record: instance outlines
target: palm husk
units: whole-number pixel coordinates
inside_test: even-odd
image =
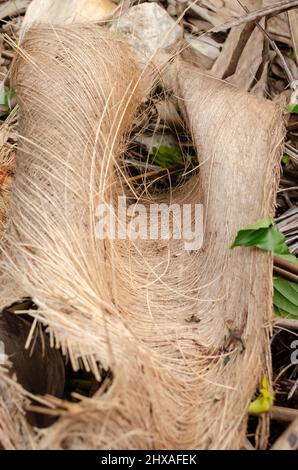
[[[38,319],[46,325],[54,343],[68,355],[74,368],[85,367],[99,377],[101,367],[112,372],[113,380],[111,386],[101,388],[93,398],[84,398],[80,403],[58,408],[59,420],[33,441],[38,449],[82,449],[238,449],[245,444],[247,408],[261,377],[266,374],[270,381],[269,329],[272,305],[272,258],[270,254],[252,249],[229,249],[237,230],[273,212],[284,133],[281,108],[277,105],[250,95],[203,73],[194,67],[177,61],[170,67],[166,81],[176,95],[198,151],[200,171],[181,187],[161,196],[154,195],[138,198],[116,170],[139,106],[148,94],[148,76],[140,72],[130,48],[116,37],[95,26],[34,27],[25,36],[12,74],[20,109],[19,123],[20,144],[8,228],[2,242],[2,307],[18,297],[30,296],[38,307]],[[204,243],[201,250],[186,251],[182,240],[97,240],[95,232],[95,209],[100,202],[115,204],[116,196],[124,194],[136,203],[166,202],[204,204]],[[0,414],[7,413],[3,404]]]

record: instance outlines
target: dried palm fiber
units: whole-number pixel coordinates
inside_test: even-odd
[[[15,116],[13,112],[6,120],[2,125],[0,131],[0,238],[6,225],[7,210],[9,202],[10,196],[10,190],[15,167],[15,145],[9,142],[9,137],[10,133],[13,129],[14,126]]]
[[[101,390],[91,399],[84,398],[80,404],[69,405],[57,423],[46,430],[36,444],[40,448],[222,448],[240,448],[245,438],[247,407],[261,376],[270,366],[267,326],[271,316],[271,255],[252,249],[230,251],[229,247],[238,229],[273,211],[283,131],[281,112],[277,106],[202,74],[194,67],[178,62],[172,67],[174,93],[181,98],[181,107],[190,126],[200,159],[200,176],[195,176],[184,185],[161,197],[147,194],[137,202],[205,203],[205,241],[200,251],[186,251],[182,240],[97,240],[95,236],[95,208],[100,201],[114,202],[117,195],[126,193],[133,202],[136,197],[115,171],[137,108],[148,88],[138,70],[128,47],[97,27],[76,26],[32,29],[26,35],[13,74],[20,107],[20,142],[9,224],[3,243],[2,280],[2,306],[20,296],[31,296],[39,307],[38,318],[48,326],[53,342],[67,351],[75,367],[81,364],[97,373],[95,360],[113,372],[113,384],[106,390]]]
[[[0,449],[12,450],[31,449],[35,449],[35,438],[33,430],[27,422],[25,415],[24,408],[29,405],[29,399],[24,389],[12,378],[8,376],[7,370],[10,365],[6,363],[0,365],[0,445]]]

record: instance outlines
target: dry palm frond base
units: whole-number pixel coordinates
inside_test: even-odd
[[[256,250],[228,249],[238,230],[273,212],[284,131],[280,106],[247,93],[217,79],[178,59],[170,63],[164,75],[165,88],[178,99],[180,117],[188,128],[198,157],[199,172],[162,191],[138,191],[123,167],[123,161],[131,144],[134,126],[148,97],[148,90],[156,86],[155,76],[140,71],[130,48],[115,36],[93,25],[32,28],[25,36],[12,72],[12,82],[19,102],[19,147],[7,229],[2,240],[1,287],[1,308],[18,298],[31,297],[39,309],[26,311],[46,326],[52,343],[68,356],[74,369],[84,367],[100,378],[101,370],[110,371],[108,384],[97,391],[94,396],[73,404],[52,398],[50,413],[60,415],[58,422],[37,434],[32,428],[25,440],[15,428],[17,438],[8,442],[1,438],[3,448],[112,449],[238,449],[245,444],[248,405],[263,375],[271,377],[269,332],[272,304],[272,260],[269,254]],[[183,240],[99,240],[96,236],[96,208],[99,203],[116,204],[118,195],[125,196],[138,208],[141,202],[147,208],[151,203],[204,204],[204,243],[200,250],[186,251]],[[8,403],[1,401],[0,417],[7,416]],[[19,391],[18,418],[22,418],[21,395]]]

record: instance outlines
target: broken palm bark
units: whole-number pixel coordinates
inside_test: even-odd
[[[113,383],[106,393],[99,392],[92,400],[81,400],[82,413],[72,413],[70,406],[36,445],[40,448],[62,448],[67,440],[68,448],[88,448],[168,449],[187,448],[213,449],[240,448],[245,442],[247,408],[262,375],[270,370],[270,355],[267,329],[272,309],[271,275],[272,260],[270,255],[256,250],[228,250],[238,229],[272,213],[284,132],[280,108],[203,74],[193,67],[177,63],[172,70],[174,77],[173,91],[181,100],[181,109],[193,135],[200,161],[200,177],[195,176],[182,187],[162,195],[135,199],[147,207],[150,202],[203,203],[205,208],[204,244],[202,250],[186,251],[182,240],[97,240],[95,210],[100,202],[114,204],[119,194],[135,198],[132,189],[115,171],[136,112],[148,89],[128,47],[115,37],[93,26],[63,28],[36,28],[26,34],[13,74],[20,107],[20,147],[8,229],[3,240],[2,304],[7,305],[17,296],[31,296],[39,307],[38,319],[47,325],[57,344],[68,353],[74,368],[85,366],[99,375],[98,363],[113,373]]]

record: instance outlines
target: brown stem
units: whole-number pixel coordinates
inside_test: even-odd
[[[298,409],[286,408],[288,407],[273,406],[271,410],[271,418],[276,420],[288,422],[291,422],[293,419],[298,418]]]
[[[276,266],[273,267],[273,272],[293,282],[294,282],[298,283],[298,275],[294,274],[290,272],[280,268]]]
[[[297,330],[298,328],[298,320],[292,319],[283,318],[279,317],[281,318],[276,318],[274,322],[274,326],[284,328],[291,330]]]
[[[274,256],[274,266],[278,267],[285,270],[298,275],[298,263],[297,265],[283,258],[278,256]]]

